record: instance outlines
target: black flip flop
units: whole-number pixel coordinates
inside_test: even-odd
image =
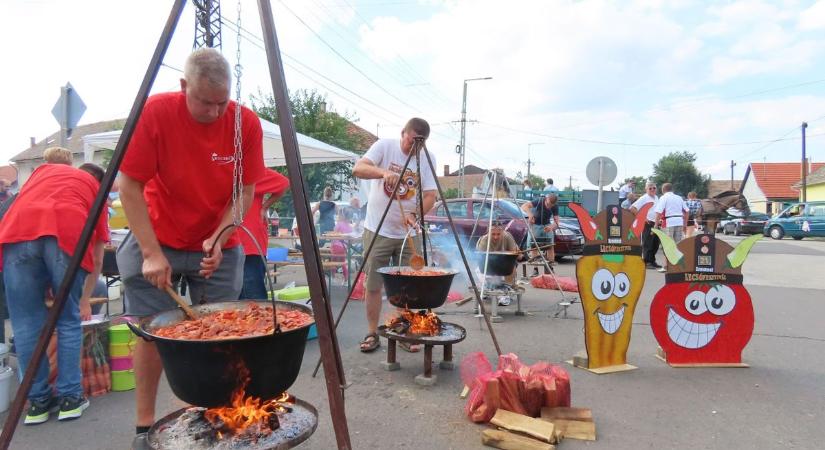
[[[380,347],[380,341],[379,337],[375,332],[370,334],[366,335],[359,345],[360,347],[360,351],[364,353],[370,353],[374,351]]]

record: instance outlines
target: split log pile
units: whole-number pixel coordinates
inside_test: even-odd
[[[554,450],[563,438],[596,441],[596,433],[591,410],[586,408],[560,407],[543,407],[541,411],[541,418],[536,418],[499,408],[489,423],[495,426],[499,429],[487,429],[482,431],[482,443],[487,446],[507,450],[523,449],[528,450]]]

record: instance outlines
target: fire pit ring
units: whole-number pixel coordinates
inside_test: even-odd
[[[437,345],[443,346],[443,358],[438,367],[444,370],[452,370],[454,367],[452,349],[453,344],[463,341],[466,337],[466,329],[459,325],[442,321],[439,334],[434,336],[395,332],[384,325],[378,327],[377,333],[388,340],[387,361],[381,365],[388,371],[400,370],[400,364],[396,358],[397,341],[424,345],[424,372],[414,378],[417,384],[428,386],[435,384],[437,377],[432,373],[433,359],[432,355],[433,347]]]

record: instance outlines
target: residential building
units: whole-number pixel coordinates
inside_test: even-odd
[[[805,201],[825,201],[825,166],[823,166],[808,175],[806,181],[807,188],[806,191],[806,197]],[[802,196],[802,183],[801,180],[792,188],[799,190],[799,201],[803,201]]]
[[[750,163],[745,174],[740,191],[746,197],[752,211],[773,214],[781,210],[786,204],[797,202],[800,194],[798,189],[793,187],[800,181],[802,166],[800,162],[784,162],[780,163]],[[811,163],[807,173],[811,173],[825,167],[825,163]]]

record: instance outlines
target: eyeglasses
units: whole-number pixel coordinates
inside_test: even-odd
[[[655,190],[658,188],[654,187],[648,187],[647,190]]]

